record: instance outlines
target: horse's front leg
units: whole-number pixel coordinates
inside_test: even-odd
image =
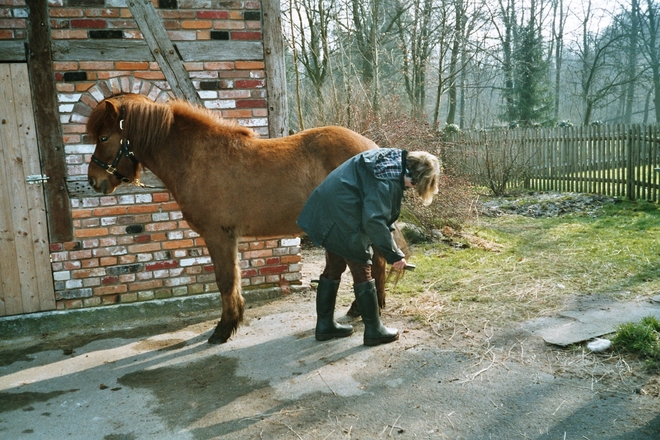
[[[222,314],[221,319],[208,342],[212,344],[225,343],[237,329],[243,318],[244,308],[244,300],[241,294],[241,275],[239,266],[237,245],[238,240],[231,231],[225,231],[226,235],[211,240],[206,243],[215,268],[216,280],[222,301]]]

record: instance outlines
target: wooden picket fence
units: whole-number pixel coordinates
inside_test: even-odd
[[[504,193],[515,188],[533,190],[592,193],[658,202],[660,193],[660,126],[626,125],[602,125],[598,126],[478,131],[468,131],[448,137],[443,159],[452,169],[478,184],[487,186],[497,193]]]

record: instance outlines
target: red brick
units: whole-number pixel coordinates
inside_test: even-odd
[[[165,202],[170,200],[170,198],[169,193],[154,193],[153,195],[152,193],[152,198],[153,202]]]
[[[169,269],[179,267],[179,262],[176,260],[168,260],[166,261],[161,261],[150,263],[145,264],[145,270],[149,271],[158,270]]]
[[[163,241],[167,240],[167,234],[163,233],[155,233],[151,235],[151,240],[154,241]]]
[[[193,246],[193,241],[189,239],[185,239],[187,240],[179,240],[167,241],[162,243],[162,248],[165,250],[178,249],[182,248],[191,247]]]
[[[93,289],[94,295],[99,296],[126,292],[128,290],[126,284],[117,284],[119,285],[105,286],[97,287]]]
[[[152,204],[148,204],[150,205],[136,205],[128,206],[128,214],[149,213],[158,212],[159,208],[158,205]]]
[[[84,269],[76,270],[72,271],[72,279],[78,279],[104,276],[106,273],[104,268],[94,268],[90,269]]]
[[[245,32],[235,31],[231,33],[231,39],[234,40],[261,40],[262,36],[261,32]]]
[[[92,212],[94,212],[90,209],[76,209],[72,210],[72,218],[87,218],[92,216]]]
[[[248,251],[243,253],[243,259],[247,260],[257,258],[268,257],[272,256],[272,250],[270,249],[266,249],[262,250]]]
[[[197,11],[196,17],[199,19],[228,19],[230,14],[226,11]]]
[[[143,244],[143,243],[147,243],[151,241],[152,238],[151,235],[147,234],[146,235],[142,235],[135,237],[135,242]]]
[[[57,71],[74,71],[79,69],[79,65],[78,62],[73,61],[70,61],[66,62],[54,62],[53,65],[53,69]]]
[[[133,291],[150,290],[164,286],[162,280],[158,279],[159,280],[153,280],[137,282],[130,284],[130,290]]]
[[[70,18],[73,17],[83,17],[83,10],[79,9],[69,8],[49,8],[49,16],[52,17]]]
[[[102,29],[106,28],[106,21],[101,19],[74,19],[70,21],[72,28],[77,28],[98,29]]]
[[[255,269],[248,269],[241,272],[241,277],[244,278],[248,278],[253,277],[259,275],[258,271]]]
[[[9,29],[26,29],[27,27],[27,20],[25,19],[21,19],[15,18],[13,19],[0,19],[0,28]]]
[[[213,26],[212,25],[211,21],[205,20],[192,20],[188,21],[185,21],[181,22],[181,28],[184,29],[209,29]]]
[[[135,72],[133,77],[137,78],[151,80],[164,80],[165,78],[164,74],[162,72],[156,71],[151,71],[147,72]]]
[[[131,253],[144,253],[157,251],[161,249],[161,247],[159,243],[151,243],[149,244],[145,244],[133,245],[128,247],[128,251]]]
[[[265,84],[265,80],[236,80],[235,83],[235,88],[239,89],[250,88],[263,88]]]
[[[59,252],[63,250],[64,248],[63,244],[61,243],[51,243],[49,247],[51,253],[52,252]]]
[[[178,227],[177,223],[172,221],[167,222],[153,223],[146,225],[145,230],[153,232],[154,231],[163,231],[174,230]]]
[[[108,229],[106,228],[91,228],[89,229],[81,229],[74,231],[74,236],[79,238],[86,237],[96,237],[103,236],[108,234]]]
[[[121,62],[117,61],[115,65],[116,69],[119,70],[146,70],[150,67],[148,62]]]
[[[89,259],[85,259],[81,260],[81,267],[84,268],[98,267],[99,265],[99,259],[97,258],[87,258]]]
[[[278,257],[274,257],[272,258],[268,258],[265,260],[265,264],[268,265],[275,265],[280,263],[280,258]]]
[[[101,296],[101,301],[103,305],[109,305],[116,304],[120,302],[120,296],[118,295],[103,295],[105,296],[98,295]]]
[[[265,63],[261,61],[236,61],[235,64],[235,68],[238,70],[263,70],[265,67]]]
[[[281,260],[281,263],[293,264],[298,263],[302,261],[302,257],[299,255],[289,255],[285,256],[282,256],[280,260]]]
[[[118,260],[117,259],[116,257],[103,257],[101,258],[100,259],[100,265],[103,266],[110,266],[117,265]]]
[[[101,279],[101,283],[104,285],[114,284],[118,282],[119,280],[120,279],[116,276],[106,276]]]
[[[265,107],[266,105],[266,101],[264,100],[236,100],[236,107],[239,108],[254,108]]]
[[[127,210],[126,206],[114,206],[112,207],[95,208],[93,211],[94,217],[111,216],[122,215],[126,214]]]
[[[177,202],[173,201],[172,202],[164,203],[161,204],[163,210],[166,211],[174,210],[178,210],[181,208],[180,207]]]
[[[288,266],[286,265],[283,265],[279,266],[266,266],[259,269],[260,274],[263,275],[276,274],[280,274],[288,271]]]
[[[83,70],[114,70],[114,62],[110,61],[80,61],[80,68]]]

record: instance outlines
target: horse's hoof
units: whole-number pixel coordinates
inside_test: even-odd
[[[361,316],[361,313],[360,312],[356,301],[352,301],[354,302],[351,305],[351,306],[347,312],[347,315],[353,317],[357,317]]]
[[[216,330],[211,336],[208,340],[208,343],[216,345],[226,343],[229,338],[228,336],[224,337],[221,333]]]

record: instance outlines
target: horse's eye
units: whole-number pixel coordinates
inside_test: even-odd
[[[100,138],[101,142],[107,142],[109,138],[108,136],[101,136]]]

